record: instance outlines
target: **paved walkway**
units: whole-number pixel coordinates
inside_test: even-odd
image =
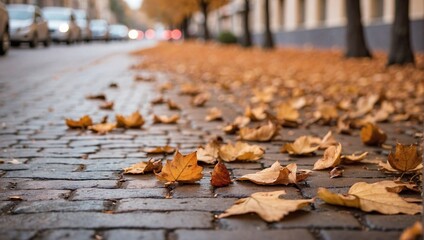
[[[377,171],[375,164],[362,164],[350,166],[345,169],[343,178],[329,179],[327,171],[314,172],[305,183],[298,186],[260,186],[246,182],[235,182],[226,188],[212,189],[209,173],[213,166],[204,166],[204,178],[197,184],[179,186],[170,192],[152,175],[131,176],[122,174],[122,168],[151,157],[142,152],[140,148],[159,146],[167,144],[177,147],[184,153],[194,151],[198,146],[206,143],[209,137],[215,134],[224,135],[218,128],[222,123],[206,123],[204,119],[208,107],[220,105],[215,93],[204,109],[190,107],[190,98],[178,95],[178,89],[174,88],[165,94],[165,98],[171,98],[182,107],[181,119],[177,125],[152,125],[151,114],[175,114],[164,105],[153,105],[149,102],[159,95],[157,88],[159,84],[175,80],[175,76],[157,73],[155,82],[134,82],[133,77],[136,73],[128,68],[138,60],[126,54],[118,54],[95,61],[79,70],[58,73],[56,77],[37,78],[30,75],[17,81],[3,78],[1,87],[0,132],[1,159],[16,159],[22,164],[0,164],[0,239],[243,239],[396,239],[404,228],[411,225],[422,217],[402,215],[389,216],[373,213],[365,213],[358,210],[327,205],[318,199],[311,208],[291,214],[281,222],[267,223],[252,215],[218,219],[213,217],[231,206],[236,199],[261,191],[286,190],[289,199],[314,198],[318,187],[326,187],[337,192],[346,192],[351,185],[359,181],[372,182],[394,178]],[[77,118],[89,113],[97,123],[105,115],[114,120],[114,113],[129,114],[138,109],[148,120],[143,130],[116,130],[104,136],[76,130],[68,130],[64,123],[64,117]],[[269,166],[278,159],[284,165],[291,157],[278,151],[283,143],[305,134],[314,134],[322,136],[329,130],[324,127],[305,129],[283,130],[277,140],[270,143],[257,143],[266,149],[265,158],[258,163],[232,163],[227,165],[234,178]],[[372,157],[384,157],[389,153],[380,149],[363,146],[358,136],[335,135],[342,142],[345,153],[352,153],[359,150],[368,150]],[[415,141],[413,136],[420,126],[383,125],[393,145],[398,139],[404,143]],[[107,97],[115,102],[115,111],[98,110],[99,101],[84,99],[87,94],[105,93]],[[240,113],[240,107],[233,105],[226,105],[221,107],[224,112],[224,120],[229,123]],[[311,168],[318,156],[295,158],[300,168]],[[109,88],[111,82],[118,83],[118,88]],[[225,140],[236,140],[230,136],[224,136]],[[398,128],[408,129],[399,133]],[[173,199],[165,199],[170,194]]]

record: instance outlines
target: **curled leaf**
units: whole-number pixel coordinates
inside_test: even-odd
[[[124,168],[124,174],[144,174],[150,172],[160,172],[162,168],[162,164],[160,160],[155,161],[152,159],[151,159],[147,162],[141,162],[131,165],[130,167]]]
[[[298,138],[292,143],[288,143],[283,146],[281,150],[281,152],[285,153],[289,153],[291,155],[308,155],[312,153],[317,150],[318,150],[319,146],[320,145],[315,145],[316,141],[313,141],[312,137],[306,136],[302,136]],[[320,143],[320,141],[322,140],[318,139]]]
[[[169,109],[172,110],[181,110],[180,106],[177,106],[179,105],[171,100],[168,100],[167,103]]]
[[[387,139],[387,135],[377,126],[371,123],[366,123],[362,128],[360,133],[362,142],[367,145],[374,146],[378,146],[384,143]]]
[[[133,128],[140,128],[145,122],[142,116],[139,112],[136,111],[129,116],[125,116],[117,114],[116,115],[116,119],[118,127]]]
[[[277,108],[277,119],[281,121],[298,122],[299,120],[300,115],[297,109],[292,106],[291,104],[287,103],[282,103],[284,104],[280,104]]]
[[[359,162],[365,159],[368,154],[368,152],[364,152],[364,153],[357,155],[353,154],[349,155],[343,155],[341,156],[341,160],[345,163],[352,163]]]
[[[223,187],[228,186],[231,182],[230,174],[224,163],[219,162],[215,165],[211,178],[211,185],[215,187]]]
[[[331,146],[325,150],[323,157],[316,162],[315,162],[313,170],[321,170],[333,167],[335,167],[340,164],[341,160],[341,155],[342,147],[340,143],[336,146]]]
[[[73,120],[68,118],[65,120],[66,124],[69,128],[86,128],[92,125],[93,125],[93,123],[91,117],[87,115],[85,115],[78,120]]]
[[[231,143],[225,144],[227,145],[222,145],[219,149],[219,155],[221,159],[228,162],[235,161],[256,161],[260,159],[263,155],[265,151],[259,146],[255,145],[250,145],[246,143],[240,142],[236,142],[235,146]]]
[[[171,116],[159,115],[155,115],[154,113],[153,118],[153,122],[156,123],[173,124],[177,123],[180,117],[178,114],[175,114]]]
[[[245,110],[245,116],[249,118],[253,121],[259,121],[264,120],[267,116],[266,111],[266,107],[264,106],[260,106],[255,108],[251,108],[249,105]]]
[[[245,127],[240,129],[239,135],[242,140],[253,141],[261,141],[266,142],[264,141],[269,141],[275,137],[278,133],[278,128],[273,122],[269,121],[268,122],[268,123],[257,128],[251,128]]]
[[[344,169],[340,167],[335,167],[328,173],[330,174],[330,178],[335,178],[344,176],[343,175]]]
[[[416,145],[410,145],[410,146],[397,143],[396,146],[395,152],[391,152],[388,157],[388,161],[393,168],[402,172],[407,172],[412,170],[422,163],[423,159],[423,154],[422,149],[421,149]]]
[[[211,141],[203,148],[204,147],[199,147],[197,150],[197,157],[198,161],[204,162],[208,164],[214,164],[217,160],[219,156],[219,151],[220,143],[216,140],[215,139]]]

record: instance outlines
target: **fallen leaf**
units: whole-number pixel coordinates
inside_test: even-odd
[[[166,102],[164,98],[162,97],[164,96],[159,96],[157,97],[152,100],[151,101],[151,102],[153,105],[162,104]]]
[[[353,154],[349,155],[342,155],[341,158],[342,162],[345,163],[352,163],[359,162],[365,159],[368,154],[368,152],[364,152],[361,154],[357,155]]]
[[[243,116],[238,116],[234,121],[234,122],[228,125],[223,128],[224,132],[228,134],[235,134],[239,129],[244,127],[248,125],[250,122],[250,118]]]
[[[416,221],[413,226],[406,228],[402,233],[399,239],[400,240],[414,240],[422,238],[423,234],[423,227],[421,222],[420,221]]]
[[[319,149],[326,149],[331,146],[337,145],[338,143],[334,137],[333,138],[332,131],[329,131],[321,140],[318,144],[319,144]]]
[[[208,112],[206,118],[205,116],[205,120],[209,122],[209,121],[213,121],[222,120],[222,111],[219,109],[215,107],[214,108],[208,109]]]
[[[289,164],[285,167],[280,165],[281,164],[277,161],[270,167],[265,169],[258,172],[252,174],[248,174],[241,177],[237,180],[248,180],[253,182],[259,185],[280,185],[296,184],[297,182],[305,180],[309,176],[309,172],[305,174],[305,172],[300,172],[298,177],[297,169],[297,165],[294,163]]]
[[[208,93],[200,93],[198,94],[192,98],[191,104],[197,107],[201,107],[204,106],[205,103],[209,100],[210,96]]]
[[[113,82],[109,84],[109,88],[118,88],[119,87],[117,83],[115,83]]]
[[[383,214],[397,214],[402,213],[411,215],[422,212],[422,207],[423,206],[407,202],[396,193],[392,192],[387,189],[386,181],[370,184],[363,182],[356,183],[351,187],[346,195],[333,193],[324,188],[319,188],[317,194],[319,198],[330,204],[358,208],[366,212],[376,211]],[[401,184],[395,183],[391,185],[403,185]]]
[[[143,151],[147,153],[154,154],[161,154],[163,153],[170,154],[175,152],[176,148],[174,148],[170,146],[166,145],[167,146],[163,146],[152,148],[144,148]]]
[[[78,120],[73,120],[68,118],[66,119],[66,123],[69,128],[86,128],[92,125],[93,125],[93,123],[91,117],[87,115],[85,115]]]
[[[215,187],[223,187],[228,186],[231,182],[230,174],[224,163],[218,162],[215,166],[211,176],[211,185]]]
[[[335,167],[329,172],[330,178],[335,178],[342,177],[343,175],[344,169],[340,167]]]
[[[87,94],[86,99],[93,100],[101,100],[106,101],[106,95],[102,93],[98,94],[88,95]]]
[[[251,128],[245,127],[241,128],[239,133],[241,140],[254,141],[263,141],[261,142],[269,141],[275,137],[278,133],[278,128],[273,122],[269,121],[268,122],[268,123],[257,128]]]
[[[9,196],[8,199],[12,201],[23,201],[24,199],[20,196]]]
[[[329,168],[335,167],[340,164],[341,160],[341,157],[342,147],[340,143],[336,146],[331,146],[324,151],[323,157],[315,162],[313,169],[314,170],[321,170]]]
[[[169,109],[172,110],[181,110],[181,108],[177,105],[179,104],[177,104],[171,100],[168,100],[167,103]]]
[[[163,84],[158,87],[158,89],[160,92],[164,92],[169,90],[173,88],[173,86],[171,82],[167,82]]]
[[[114,102],[110,101],[109,102],[105,102],[100,105],[99,108],[105,110],[113,110],[114,104]]]
[[[337,120],[338,118],[338,114],[337,109],[335,106],[326,104],[321,104],[323,105],[319,105],[318,109],[314,114],[315,119],[318,120],[322,120],[324,124],[328,124],[332,122],[333,120]]]
[[[374,146],[378,146],[384,143],[387,139],[387,135],[377,126],[371,123],[366,123],[362,128],[360,133],[362,142],[367,145]]]
[[[160,173],[156,173],[156,177],[161,181],[166,182],[193,183],[201,179],[203,176],[202,172],[203,168],[197,165],[197,157],[196,152],[193,152],[185,156],[184,156],[177,150],[172,161],[168,160],[166,162]]]
[[[154,75],[142,75],[138,74],[140,75],[135,75],[134,78],[135,81],[143,81],[150,82],[155,80],[156,79],[152,76]]]
[[[197,150],[197,157],[198,161],[204,162],[208,164],[214,164],[217,160],[219,156],[219,149],[220,145],[218,141],[214,139],[215,140],[210,141],[203,149],[203,147],[199,147]]]
[[[253,121],[259,121],[264,120],[267,116],[266,111],[266,107],[264,106],[260,106],[255,108],[251,108],[249,105],[248,107],[246,107],[244,115]]]
[[[129,116],[125,116],[117,114],[116,115],[117,126],[119,127],[132,128],[141,128],[144,124],[145,123],[144,119],[141,114],[137,111],[135,112],[134,112]]]
[[[219,151],[219,157],[223,160],[227,162],[238,161],[256,161],[263,157],[264,151],[260,146],[256,145],[250,145],[246,143],[240,142],[236,142],[234,146],[231,142],[225,145],[220,146]]]
[[[284,145],[281,149],[281,152],[285,153],[289,153],[291,155],[308,155],[312,153],[317,150],[318,150],[319,146],[319,145],[314,144],[317,142],[311,141],[311,137],[307,136],[302,136],[298,138],[292,143],[288,143]],[[319,142],[321,142],[320,138],[319,140],[318,138]]]
[[[230,216],[251,213],[255,213],[259,215],[262,219],[268,222],[272,222],[281,220],[286,215],[291,212],[298,210],[313,203],[314,199],[300,200],[288,200],[280,198],[279,196],[287,193],[283,190],[279,191],[269,192],[261,192],[253,193],[250,197],[237,200],[234,205],[218,216],[218,218],[222,218]]]
[[[422,163],[423,159],[423,154],[422,149],[421,149],[416,145],[410,145],[410,146],[397,143],[396,146],[395,152],[390,152],[389,156],[388,157],[388,161],[393,168],[402,172],[407,172],[412,170]]]
[[[124,168],[124,174],[143,174],[151,172],[160,172],[162,168],[162,164],[160,160],[154,161],[156,160],[151,159],[147,162],[141,162],[131,165],[130,167]]]
[[[10,164],[19,165],[17,164],[22,164],[22,162],[20,162],[20,161],[16,159],[14,159],[6,161],[6,163]]]
[[[379,99],[379,96],[374,94],[374,95],[360,97],[357,102],[356,105],[357,111],[351,113],[350,116],[352,118],[357,118],[363,116],[368,113],[372,110]]]
[[[277,119],[281,121],[298,122],[300,115],[297,109],[292,106],[292,104],[286,103],[282,103],[284,104],[280,104],[277,108]]]
[[[153,121],[156,125],[156,123],[173,124],[177,123],[179,119],[180,118],[178,114],[175,114],[171,116],[159,115],[154,114],[153,117]]]
[[[179,91],[181,95],[189,95],[193,96],[198,94],[200,93],[200,89],[199,87],[195,85],[190,83],[185,83],[187,84],[183,84],[180,88],[180,91]]]
[[[379,161],[378,164],[380,166],[380,170],[383,170],[387,172],[397,173],[401,173],[400,171],[392,167],[388,161],[386,162]],[[408,172],[406,173],[414,173],[419,171],[423,169],[423,165],[421,162],[416,168],[411,170]]]
[[[92,130],[94,132],[101,134],[105,134],[111,131],[116,128],[117,124],[115,123],[102,123],[98,124],[95,124],[89,127],[88,129]]]

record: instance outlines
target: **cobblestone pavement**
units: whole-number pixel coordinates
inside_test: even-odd
[[[16,159],[23,164],[0,164],[0,239],[251,239],[397,239],[404,228],[421,219],[420,215],[413,216],[401,215],[388,216],[328,205],[317,199],[311,208],[291,214],[278,223],[266,223],[253,214],[216,220],[213,216],[227,209],[237,199],[259,191],[286,190],[288,199],[314,198],[318,187],[326,187],[337,192],[346,192],[353,183],[361,181],[372,182],[394,178],[377,171],[375,164],[358,164],[345,169],[344,178],[330,179],[326,171],[314,172],[305,183],[298,186],[260,186],[247,182],[236,182],[227,187],[216,189],[211,188],[209,173],[213,166],[204,165],[204,178],[197,184],[179,186],[170,193],[153,175],[142,175],[136,176],[122,175],[122,168],[151,157],[139,150],[144,147],[161,146],[167,144],[177,147],[184,153],[194,151],[198,145],[205,144],[209,136],[223,134],[217,127],[223,123],[204,122],[207,107],[221,104],[216,98],[212,98],[203,109],[189,107],[190,97],[177,95],[177,90],[170,90],[166,96],[182,106],[182,118],[177,125],[152,125],[151,113],[170,114],[171,110],[162,105],[153,106],[150,101],[160,95],[157,91],[158,82],[172,81],[172,76],[157,73],[157,82],[134,82],[133,77],[136,73],[128,68],[139,60],[125,53],[115,54],[108,45],[97,47],[97,53],[84,55],[89,47],[60,48],[60,54],[68,68],[61,69],[54,51],[49,52],[51,60],[32,73],[23,66],[24,74],[19,74],[20,68],[8,69],[0,63],[1,80],[0,141],[2,160]],[[66,129],[64,117],[77,118],[89,113],[97,123],[105,114],[113,121],[115,113],[129,114],[138,109],[145,116],[149,116],[143,130],[116,130],[106,135],[98,135],[88,132]],[[266,149],[265,157],[258,163],[227,163],[234,178],[269,166],[277,160],[286,165],[289,155],[278,152],[283,143],[305,134],[314,134],[322,136],[329,130],[325,127],[285,130],[273,143],[257,143]],[[414,133],[420,130],[420,126],[380,125],[388,134],[391,145],[398,141],[404,143],[415,142]],[[342,142],[347,154],[360,150],[368,150],[373,158],[379,155],[384,158],[389,153],[376,148],[363,146],[358,136],[335,135]],[[114,111],[98,110],[99,101],[87,100],[84,96],[104,92],[115,104]],[[231,122],[241,110],[236,106],[226,105],[222,107],[225,122]],[[318,156],[295,158],[300,168],[311,168]],[[12,60],[30,54],[29,50],[20,50],[19,56],[10,56]],[[108,88],[111,82],[117,83],[119,88]],[[165,199],[166,194],[172,194],[172,199]],[[225,140],[236,140],[232,137],[225,136]],[[13,200],[15,195],[23,200]]]

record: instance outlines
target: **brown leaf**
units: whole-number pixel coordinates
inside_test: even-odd
[[[143,81],[150,82],[155,80],[154,76],[152,75],[142,75],[138,74],[140,75],[135,75],[134,78],[135,81]]]
[[[170,124],[174,124],[178,122],[179,118],[180,118],[178,114],[175,114],[171,116],[159,115],[154,114],[153,117],[153,121],[155,124],[159,123]]]
[[[169,182],[193,183],[201,179],[203,176],[202,172],[203,168],[197,165],[197,161],[196,152],[191,153],[185,156],[177,151],[172,161],[168,160],[166,162],[160,173],[156,174],[156,176],[160,181]]]
[[[416,145],[409,145],[411,146],[404,145],[397,143],[396,146],[395,152],[391,152],[388,157],[388,161],[393,168],[402,172],[407,172],[412,170],[422,163],[423,159],[423,154],[422,149],[421,149]]]
[[[237,116],[233,123],[228,125],[223,128],[223,131],[228,134],[235,134],[239,129],[244,127],[248,125],[250,122],[250,118],[243,116]]]
[[[209,122],[209,121],[213,121],[222,120],[222,111],[219,109],[215,107],[214,108],[208,109],[208,112],[206,118],[205,116],[205,120]]]
[[[153,148],[144,148],[143,151],[147,153],[154,154],[160,154],[164,153],[169,154],[175,152],[176,148],[171,147],[167,145],[166,146],[162,146]]]
[[[330,178],[335,178],[342,177],[343,175],[344,169],[340,167],[335,167],[328,173],[330,174]]]
[[[332,131],[329,131],[321,140],[319,144],[319,149],[326,149],[331,146],[337,145],[338,143],[334,137],[333,138]]]
[[[219,149],[219,155],[221,159],[227,162],[238,161],[256,161],[260,159],[263,155],[265,151],[259,146],[257,145],[250,145],[246,143],[240,142],[236,142],[234,146],[232,143],[225,144],[227,145],[222,145]]]
[[[181,110],[181,108],[177,105],[179,104],[177,104],[173,101],[172,100],[168,100],[167,103],[169,109],[172,110]]]
[[[363,182],[355,183],[349,190],[348,194],[344,195],[340,194],[335,194],[324,188],[319,188],[317,194],[319,198],[330,204],[358,208],[366,212],[376,211],[385,214],[397,214],[401,213],[413,215],[422,212],[422,206],[407,202],[397,194],[388,190],[388,185],[391,186],[402,185],[402,184],[389,181],[384,181],[371,184]],[[386,183],[391,182],[393,183]]]
[[[249,128],[247,127],[241,128],[239,133],[241,140],[254,141],[263,141],[261,142],[269,141],[275,137],[278,133],[278,128],[275,124],[270,121],[268,121],[267,125],[263,125],[257,128]]]
[[[328,124],[334,120],[337,120],[338,118],[338,114],[337,109],[335,106],[326,104],[321,104],[323,105],[319,105],[318,109],[314,114],[315,119],[320,120],[322,120],[324,124]]]
[[[237,200],[234,205],[218,216],[218,218],[222,218],[230,216],[251,213],[255,213],[259,215],[262,219],[268,222],[274,222],[283,219],[283,217],[291,212],[298,210],[310,204],[314,201],[313,199],[301,200],[289,200],[280,198],[279,196],[287,193],[283,190],[279,191],[269,192],[258,192],[251,195],[250,197]]]
[[[244,115],[249,118],[253,121],[259,121],[264,120],[267,116],[266,111],[266,107],[264,106],[260,106],[255,108],[251,108],[249,105],[248,107],[246,107]]]
[[[105,102],[100,105],[99,108],[105,110],[113,110],[114,104],[114,102],[110,101],[109,102]]]
[[[289,153],[291,155],[308,155],[312,153],[317,150],[318,150],[319,147],[313,139],[312,137],[306,136],[302,136],[298,138],[292,143],[288,143],[284,145],[281,149],[281,152],[285,153]],[[321,142],[321,139],[318,139],[318,142]]]
[[[141,128],[144,124],[145,122],[142,116],[139,112],[136,111],[129,116],[125,116],[117,114],[116,113],[116,118],[118,127],[133,128]]]
[[[157,97],[152,100],[151,101],[151,102],[153,105],[162,104],[166,102],[164,98],[162,97],[164,96],[159,96]]]
[[[230,174],[224,163],[219,162],[215,165],[211,178],[211,185],[215,187],[223,187],[228,186],[231,182]]]
[[[200,93],[200,89],[199,87],[195,85],[190,83],[185,83],[187,84],[183,84],[180,88],[180,94],[183,95],[189,95],[193,96],[198,94]]]
[[[95,124],[89,127],[88,129],[92,130],[94,132],[101,134],[105,134],[111,131],[117,127],[116,123],[101,123],[99,124]]]
[[[297,109],[292,106],[291,104],[287,103],[282,103],[284,104],[280,104],[277,108],[277,119],[281,121],[298,122],[299,120],[300,115]]]
[[[24,199],[20,196],[9,196],[8,199],[12,201],[23,201]]]
[[[377,95],[371,95],[369,96],[364,96],[359,98],[356,105],[357,111],[351,113],[350,116],[352,118],[357,118],[363,116],[368,113],[372,110],[379,99],[379,96]]]
[[[402,233],[399,239],[400,240],[414,240],[422,238],[423,234],[423,227],[421,222],[420,221],[416,221],[413,226],[406,228]]]
[[[341,160],[341,157],[342,147],[340,143],[336,146],[331,146],[325,150],[323,157],[316,162],[315,162],[313,170],[321,170],[329,168],[335,167],[340,164]]]
[[[87,94],[86,99],[93,100],[101,100],[106,101],[106,95],[102,93],[98,94],[88,95]]]
[[[162,168],[162,164],[160,160],[155,161],[152,159],[151,159],[147,162],[141,162],[131,165],[130,167],[124,168],[124,174],[143,174],[151,172],[160,172]]]
[[[281,185],[295,184],[300,181],[305,180],[309,175],[309,173],[301,172],[299,174],[300,176],[298,177],[297,169],[297,165],[293,162],[285,167],[281,166],[277,160],[272,166],[256,173],[250,174],[245,175],[237,180],[248,180],[260,185],[276,185],[283,184]]]
[[[217,160],[219,156],[218,152],[219,152],[220,143],[216,140],[212,140],[203,148],[204,147],[199,147],[197,150],[197,157],[198,161],[204,162],[208,164],[214,164]]]
[[[65,120],[68,127],[71,128],[86,128],[92,125],[93,125],[93,123],[91,117],[87,115],[85,115],[78,120],[73,120],[68,118]]]
[[[361,154],[357,155],[353,154],[349,155],[342,155],[341,158],[342,162],[345,163],[352,163],[359,162],[365,159],[368,154],[368,152],[364,152]]]
[[[371,123],[367,123],[362,127],[361,132],[361,139],[364,144],[372,146],[378,146],[382,144],[386,141],[387,137],[387,135],[377,126]]]
[[[198,94],[194,97],[192,99],[191,104],[197,107],[201,107],[204,106],[205,103],[209,100],[210,96],[208,93],[200,93]]]
[[[383,162],[381,161],[377,163],[380,167],[380,170],[383,170],[387,172],[397,173],[401,173],[401,172],[391,166],[389,162]],[[421,162],[416,168],[409,171],[408,173],[412,173],[417,172],[423,169],[423,165]]]

